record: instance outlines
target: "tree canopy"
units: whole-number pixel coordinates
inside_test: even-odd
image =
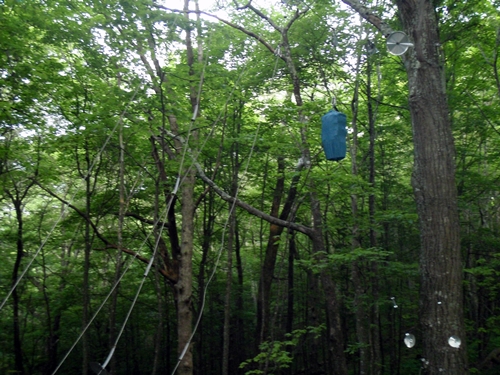
[[[498,1],[332,1],[316,0],[180,2],[4,0],[0,2],[0,249],[0,372],[8,374],[281,374],[497,374],[500,361],[500,199],[499,188],[500,22]],[[333,106],[347,116],[347,155],[342,161],[327,161],[322,147],[321,119]],[[405,55],[395,56],[386,49],[386,36],[393,31],[405,31],[412,43]]]

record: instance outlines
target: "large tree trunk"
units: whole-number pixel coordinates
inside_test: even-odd
[[[409,86],[409,103],[412,120],[415,165],[412,182],[415,194],[421,234],[420,272],[421,276],[420,305],[420,320],[425,370],[427,374],[441,374],[444,372],[459,375],[469,373],[466,355],[462,297],[462,268],[460,246],[460,234],[455,177],[455,151],[448,109],[443,68],[440,53],[440,44],[437,21],[433,4],[431,0],[397,0],[397,4],[405,30],[414,44],[404,56]],[[387,36],[392,30],[386,23],[363,5],[359,0],[342,0]],[[451,347],[447,341],[452,336],[458,336],[462,341],[462,345],[458,348]]]
[[[427,374],[440,374],[444,372],[456,375],[468,373],[465,343],[462,297],[462,271],[459,222],[455,176],[455,151],[449,115],[444,79],[444,73],[440,55],[438,28],[434,8],[430,0],[424,1],[398,1],[399,10],[408,35],[415,45],[405,62],[409,81],[409,102],[413,129],[415,166],[412,180],[420,223],[421,241],[420,271],[421,275],[420,304],[420,323],[422,330],[423,356],[427,362]],[[458,336],[462,341],[460,348],[453,348],[448,343],[449,336]]]

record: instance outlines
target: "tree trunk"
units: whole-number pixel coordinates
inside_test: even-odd
[[[440,55],[438,28],[434,8],[431,0],[419,1],[397,1],[405,28],[414,46],[405,62],[409,83],[409,100],[413,131],[415,166],[412,180],[419,218],[421,237],[420,271],[421,277],[419,315],[422,332],[423,354],[428,374],[441,374],[445,372],[453,375],[468,374],[466,351],[462,293],[462,267],[460,245],[460,233],[455,180],[455,149],[451,129],[445,88],[444,73]],[[458,349],[449,345],[448,340],[452,335],[461,338],[462,344]]]
[[[334,283],[328,267],[320,267],[320,279],[324,292],[329,330],[328,335],[328,356],[333,366],[331,375],[348,375],[346,359],[344,353],[344,338],[340,316],[340,311],[336,287]],[[319,200],[316,197],[315,187],[312,181],[310,182],[311,196],[311,208],[313,220],[313,229],[315,233],[312,238],[313,248],[313,252],[317,254],[319,262],[326,262],[324,253],[326,250],[324,244],[322,219]]]
[[[369,337],[367,324],[368,320],[364,298],[366,294],[365,285],[362,280],[362,273],[360,269],[364,263],[359,260],[355,260],[351,266],[351,275],[354,292],[354,297],[353,301],[356,324],[356,334],[357,340],[360,345],[359,350],[359,375],[367,375],[370,371],[370,353],[368,349]],[[356,67],[356,78],[351,108],[352,110],[352,118],[351,123],[353,131],[352,134],[352,140],[350,145],[351,167],[351,172],[353,176],[358,176],[358,165],[357,161],[358,151],[358,122],[359,80],[359,73],[362,55],[361,52],[358,56]],[[353,219],[351,246],[353,251],[361,246],[358,219],[358,196],[354,192],[351,196],[351,211]]]
[[[285,333],[292,333],[293,327],[294,315],[294,297],[295,293],[294,288],[294,262],[297,250],[295,238],[295,232],[290,229],[289,233],[289,245],[288,264],[287,287],[287,308],[285,328]],[[287,373],[289,375],[293,374],[293,368],[290,366]],[[287,349],[290,353],[295,349],[291,346],[287,347]]]
[[[460,234],[455,177],[455,150],[447,102],[443,64],[440,52],[440,43],[437,20],[433,3],[429,0],[397,0],[397,4],[404,27],[414,46],[408,50],[404,59],[409,85],[409,103],[412,122],[414,145],[414,171],[412,180],[419,219],[421,244],[420,265],[421,284],[420,289],[419,316],[422,335],[423,355],[426,374],[435,375],[445,373],[460,375],[469,373],[466,354],[462,293],[462,267],[460,247]],[[386,23],[363,5],[359,0],[341,0],[354,9],[364,18],[376,27],[386,36],[392,31]],[[463,343],[458,349],[447,344],[451,336],[458,336]]]
[[[180,363],[178,371],[178,375],[193,375],[193,355],[190,340],[192,333],[192,276],[193,278],[192,262],[194,242],[194,216],[195,208],[194,191],[196,172],[194,168],[187,167],[181,172],[184,177],[181,187],[181,213],[182,217],[181,232],[181,249],[179,259],[179,279],[175,286],[177,299],[178,317],[178,346],[180,357]],[[195,74],[194,68],[195,60],[192,42],[191,28],[188,13],[190,0],[184,0],[184,15],[187,21],[185,42],[189,75],[194,78]],[[199,114],[199,101],[197,87],[194,83],[197,80],[193,80],[190,86],[190,98],[191,108],[193,112],[192,120],[194,121]],[[199,44],[198,55],[198,62],[202,62],[201,46]],[[197,140],[197,132],[189,130],[191,133],[191,139]],[[190,147],[186,143],[185,147]]]
[[[231,301],[233,278],[233,251],[235,244],[236,220],[236,207],[234,203],[230,203],[229,206],[228,221],[229,219],[229,228],[227,244],[227,272],[224,314],[223,341],[222,375],[228,375],[229,371],[231,334]],[[238,192],[239,158],[239,146],[238,142],[234,142],[232,146],[232,170],[231,193],[235,197]],[[237,125],[236,133],[239,134],[239,126]]]
[[[59,309],[54,309],[56,312],[54,317],[52,317],[53,313],[53,309],[51,308],[50,297],[49,299],[50,290],[47,284],[49,277],[47,270],[48,269],[45,256],[45,251],[43,250],[41,254],[43,275],[42,284],[40,290],[43,295],[43,297],[45,304],[45,310],[47,322],[48,336],[46,340],[46,354],[47,360],[43,372],[44,375],[51,375],[57,366],[57,356],[59,337],[59,331],[61,319],[61,313]],[[59,293],[64,287],[64,278],[61,278],[59,289]],[[64,265],[64,261],[62,261],[62,274],[65,275]],[[39,235],[39,241],[42,241],[40,233],[41,229],[40,225],[38,229]],[[62,256],[64,260],[65,251],[63,246]]]
[[[227,256],[227,269],[226,290],[225,294],[224,317],[223,340],[223,355],[221,375],[228,375],[229,373],[230,342],[231,332],[231,305],[232,283],[233,278],[232,275],[233,253],[235,229],[235,220],[236,222],[235,207],[232,203],[229,208],[229,229],[227,247],[228,251]]]
[[[26,186],[22,187],[22,183],[11,179],[14,187],[12,192],[4,188],[5,195],[9,197],[15,210],[17,224],[16,243],[16,257],[11,277],[13,305],[13,341],[14,349],[15,373],[21,375],[25,374],[23,357],[22,340],[20,324],[20,300],[18,292],[19,282],[18,284],[19,272],[21,267],[22,259],[24,255],[24,229],[23,206],[23,202],[34,183],[33,181],[29,182]],[[34,175],[36,176],[38,172],[35,170]]]
[[[118,133],[119,147],[119,173],[118,177],[119,191],[119,212],[118,219],[117,242],[118,249],[121,249],[123,245],[123,229],[125,213],[127,210],[125,187],[125,164],[124,157],[125,153],[123,137],[123,122],[120,120],[119,135]],[[109,314],[109,328],[108,343],[110,351],[113,350],[116,339],[116,313],[119,290],[119,286],[118,284],[112,293]],[[115,271],[113,281],[113,285],[119,282],[122,266],[122,251],[117,251],[115,258]],[[116,373],[117,363],[116,356],[113,355],[110,360],[109,367],[109,375],[115,375]]]
[[[90,254],[92,245],[91,236],[91,227],[89,221],[85,219],[84,242],[84,262],[82,288],[82,327],[86,327],[89,321],[90,299],[89,274],[90,270]],[[85,181],[85,213],[89,218],[91,210],[91,199],[92,195],[91,178],[91,162],[89,152],[89,146],[86,140],[85,143],[85,154],[87,169],[84,173],[81,170],[80,173]],[[82,337],[82,375],[87,375],[90,362],[90,347],[88,331],[85,331]]]
[[[375,177],[376,173],[375,160],[375,150],[376,132],[375,128],[376,120],[376,110],[374,110],[372,95],[372,83],[371,79],[372,73],[372,61],[368,55],[367,66],[367,90],[369,130],[370,137],[369,148],[369,183],[372,190],[369,196],[369,210],[370,232],[369,239],[371,248],[378,247],[375,214],[376,214],[375,189]],[[378,299],[379,295],[378,286],[378,267],[377,262],[372,261],[369,265],[371,272],[370,282],[371,290],[371,295],[374,301],[371,305],[370,314],[368,321],[369,327],[370,361],[369,366],[373,375],[379,375],[381,370],[380,340]]]
[[[198,289],[201,297],[203,295],[205,288],[205,277],[207,265],[209,257],[208,257],[212,242],[216,214],[214,208],[214,193],[209,190],[203,202],[204,206],[202,211],[203,219],[203,238],[201,246],[202,254],[201,260],[199,265],[198,278]],[[196,366],[198,372],[205,373],[208,368],[206,361],[204,359],[206,356],[204,341],[205,343],[205,328],[204,321],[202,318],[199,323],[196,344],[197,357]],[[198,298],[198,311],[201,311],[204,303],[203,298]]]
[[[274,276],[274,272],[278,248],[279,248],[280,236],[284,228],[271,224],[268,242],[264,256],[258,288],[257,305],[257,322],[256,329],[257,337],[256,344],[258,345],[267,340],[270,336],[269,327],[270,303],[270,297],[271,287]],[[277,217],[278,215],[284,188],[284,169],[285,167],[284,158],[278,157],[278,178],[274,189],[273,200],[270,215]]]
[[[175,287],[177,297],[178,335],[179,351],[182,358],[178,371],[178,375],[192,375],[193,371],[193,367],[192,352],[189,340],[192,333],[192,308],[191,304],[192,290],[192,264],[194,229],[194,188],[195,180],[194,169],[191,169],[186,176],[182,188],[182,203],[181,208],[182,218],[181,241],[181,252],[179,262],[179,279]]]
[[[235,251],[236,265],[238,281],[236,293],[236,308],[237,312],[235,332],[235,342],[240,343],[245,342],[246,338],[245,331],[245,322],[243,318],[244,312],[244,301],[243,268],[240,248],[241,248],[238,226],[238,220],[235,223]],[[235,369],[234,373],[238,373],[239,364],[243,362],[247,357],[247,346],[243,345],[240,345],[235,354]]]
[[[23,356],[20,328],[19,315],[19,296],[16,288],[14,288],[12,293],[13,303],[13,319],[14,341],[15,366],[16,374],[20,375],[24,375]],[[11,196],[13,204],[15,209],[17,222],[17,238],[16,243],[17,245],[16,258],[12,275],[12,286],[15,285],[19,276],[19,272],[22,259],[24,253],[23,228],[22,201]]]

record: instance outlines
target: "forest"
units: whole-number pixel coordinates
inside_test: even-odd
[[[500,0],[0,0],[0,374],[23,375],[379,375],[500,374]],[[322,117],[334,109],[347,116],[346,156],[340,160],[327,160],[322,144]],[[388,41],[399,32],[408,37],[396,54]]]

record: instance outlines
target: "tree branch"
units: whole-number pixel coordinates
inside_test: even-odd
[[[99,231],[96,225],[85,212],[82,211],[68,201],[62,198],[53,192],[49,189],[43,186],[37,181],[33,180],[39,187],[50,195],[75,211],[81,217],[88,222],[96,236],[104,243],[106,249],[116,249],[126,253],[132,255],[139,260],[145,264],[149,264],[149,259],[140,255],[134,251],[112,243],[105,238]],[[167,269],[154,266],[166,279],[173,283],[177,283],[177,275],[167,264]]]
[[[282,33],[287,33],[288,31],[296,20],[300,18],[300,17],[308,12],[310,8],[308,7],[307,7],[302,10],[297,9],[294,14],[284,28],[282,29]]]
[[[392,28],[381,18],[375,14],[374,14],[372,10],[366,7],[358,0],[343,0],[341,1],[348,5],[359,14],[366,20],[374,26],[386,37],[393,32]]]
[[[159,221],[155,222],[154,220],[148,219],[136,213],[130,212],[125,212],[124,216],[129,217],[131,217],[143,223],[151,225],[158,227],[163,227],[167,228],[168,227],[168,223],[167,222]],[[119,214],[115,212],[115,216]]]
[[[255,33],[229,21],[221,18],[216,15],[203,11],[199,11],[187,10],[187,11],[175,9],[168,8],[158,4],[154,4],[155,7],[160,9],[165,10],[172,12],[182,13],[186,12],[191,13],[198,13],[203,14],[216,19],[221,22],[244,33],[249,36],[255,39],[265,46],[271,53],[275,54],[276,50],[263,38]]]
[[[199,177],[208,185],[224,200],[230,203],[234,203],[235,204],[249,213],[262,219],[270,223],[298,231],[310,237],[314,235],[313,229],[304,225],[274,217],[261,211],[254,207],[228,194],[213,181],[206,176],[200,164],[194,160],[192,151],[188,148],[188,152],[193,158],[193,164],[197,171]],[[168,131],[163,132],[170,137],[175,138],[183,144],[186,144],[183,138]]]
[[[245,8],[247,8],[251,10],[261,18],[268,22],[273,28],[281,34],[282,32],[283,34],[283,29],[276,24],[271,18],[266,15],[249,3]]]

